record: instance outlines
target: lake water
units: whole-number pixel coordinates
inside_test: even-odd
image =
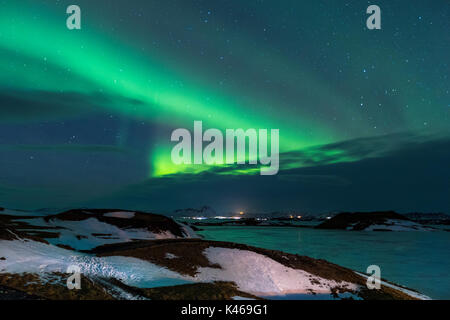
[[[381,277],[385,279],[414,289],[434,299],[450,299],[450,232],[441,231],[431,232],[376,232],[310,229],[306,228],[276,227],[235,227],[231,226],[209,227],[201,227],[199,232],[205,239],[236,242],[264,248],[278,250],[323,259],[364,273],[369,265],[378,265],[381,269]]]

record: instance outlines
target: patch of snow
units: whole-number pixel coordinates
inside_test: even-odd
[[[117,299],[122,300],[148,300],[148,299],[140,295],[133,294],[129,292],[128,292],[116,285],[112,284],[108,281],[102,278],[97,278],[96,276],[95,280],[102,285],[105,290],[111,295]]]
[[[355,225],[358,223],[353,223],[349,224],[346,228],[346,230],[353,230]]]
[[[366,231],[382,230],[391,231],[429,231],[433,229],[428,227],[427,227],[415,222],[406,220],[388,219],[382,224],[373,224],[363,230]]]
[[[108,257],[97,257],[75,252],[39,242],[27,240],[16,240],[12,241],[0,240],[0,251],[6,260],[0,260],[0,273],[12,273],[16,274],[29,273],[39,274],[44,281],[46,278],[46,274],[55,272],[66,273],[69,266],[78,266],[84,275],[94,277],[115,278],[123,282],[128,285],[145,288],[181,284],[188,283],[187,279],[179,274],[168,269],[137,258],[116,256]]]
[[[354,284],[343,282],[338,282],[321,278],[313,275],[305,271],[287,267],[263,255],[250,251],[244,250],[213,247],[208,247],[204,252],[205,255],[212,264],[218,264],[223,268],[198,268],[198,274],[194,277],[198,281],[208,282],[215,281],[228,281],[235,282],[240,290],[260,296],[269,296],[293,293],[331,293],[331,288],[338,287],[345,287],[351,290],[357,290],[358,286]]]
[[[179,226],[181,227],[186,238],[200,238],[192,228],[184,224],[180,223],[176,221]]]
[[[135,213],[133,212],[109,212],[104,214],[105,217],[111,217],[116,218],[129,219],[133,218],[135,215]]]
[[[66,272],[67,268],[70,264],[66,263],[70,260],[71,251],[38,242],[25,240],[16,240],[12,241],[0,240],[0,249],[2,255],[6,257],[6,261],[0,261],[0,273],[37,273],[50,271],[53,272]]]
[[[166,253],[165,256],[165,258],[170,259],[174,259],[179,258],[179,257],[171,253]]]
[[[50,232],[60,232],[59,238],[48,238],[47,241],[55,245],[59,244],[68,245],[77,250],[88,250],[101,245],[115,243],[132,241],[134,239],[143,240],[166,239],[172,239],[177,237],[169,231],[159,233],[155,233],[151,232],[146,229],[121,229],[116,226],[103,222],[101,222],[94,217],[80,221],[66,221],[54,219],[47,222],[43,218],[31,219],[26,222],[35,226],[48,227]],[[62,229],[51,230],[55,227],[62,228]]]

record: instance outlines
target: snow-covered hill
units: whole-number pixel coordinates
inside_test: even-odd
[[[404,216],[394,212],[357,212],[355,213],[340,213],[320,224],[315,228],[324,229],[340,229],[354,231],[430,231],[435,229],[410,220]]]
[[[0,214],[0,286],[5,295],[28,298],[61,299],[190,299],[198,297],[228,299],[239,297],[252,298],[268,298],[292,294],[306,295],[310,298],[399,299],[427,298],[412,290],[405,290],[396,285],[385,283],[380,290],[368,290],[364,276],[329,262],[277,251],[263,249],[235,243],[208,241],[192,238],[196,235],[187,228],[164,216],[129,211],[107,210],[72,210],[60,214],[39,218],[23,216],[17,217]],[[80,291],[67,289],[68,268],[78,266],[82,276],[82,287]]]
[[[3,223],[11,226],[32,236],[38,236],[52,244],[77,250],[87,250],[104,244],[126,242],[136,240],[183,238],[197,237],[192,229],[185,225],[180,224],[165,216],[141,212],[106,209],[76,209],[53,215],[40,217],[28,216],[3,216]]]

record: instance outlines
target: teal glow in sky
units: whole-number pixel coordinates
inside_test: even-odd
[[[407,5],[382,0],[377,4],[382,8],[383,30],[372,31],[365,29],[365,1],[340,2],[332,1],[305,2],[283,1],[275,5],[260,1],[176,1],[169,3],[158,1],[101,1],[77,1],[82,13],[82,30],[67,30],[65,10],[71,1],[0,1],[0,148],[4,173],[0,180],[0,202],[27,207],[42,207],[56,189],[60,193],[54,206],[94,203],[99,199],[107,204],[112,194],[128,194],[129,189],[144,184],[162,183],[169,177],[172,184],[193,180],[207,185],[211,175],[227,179],[258,172],[255,168],[238,166],[197,167],[175,166],[170,160],[170,132],[179,127],[192,128],[194,120],[201,120],[206,128],[280,128],[281,171],[300,170],[311,166],[355,163],[401,148],[388,138],[369,151],[357,152],[337,143],[407,133],[415,144],[421,136],[448,138],[449,104],[449,4],[445,1]],[[180,206],[198,205],[200,200],[177,200]],[[142,206],[168,209],[163,203],[146,204]],[[302,207],[301,203],[294,201],[289,207]],[[221,207],[229,209],[233,206],[220,203]],[[255,204],[258,192],[251,195]],[[85,184],[94,188],[86,191]]]

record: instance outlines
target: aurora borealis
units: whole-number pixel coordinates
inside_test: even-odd
[[[382,9],[382,30],[366,30],[365,25],[367,1],[179,1],[6,1],[0,1],[0,205],[27,208],[79,206],[106,206],[131,207],[168,211],[181,207],[195,207],[208,204],[223,210],[310,210],[314,211],[352,209],[449,210],[448,197],[450,193],[448,161],[450,101],[449,97],[450,5],[444,0],[430,2],[376,1]],[[255,168],[247,166],[175,166],[170,160],[170,133],[177,128],[191,128],[194,120],[202,120],[205,126],[216,128],[280,128],[280,175],[268,178],[254,175]],[[82,14],[82,30],[67,30],[65,23],[67,5],[79,4]]]

